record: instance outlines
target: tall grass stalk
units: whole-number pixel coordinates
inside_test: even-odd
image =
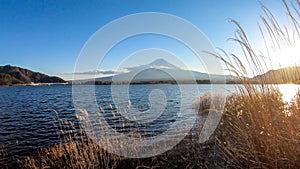
[[[300,37],[299,30],[299,9],[300,5],[299,1],[295,1],[288,3],[284,0],[282,2],[286,10],[287,16],[293,26],[288,29],[288,26],[280,24],[270,10],[262,5],[264,15],[260,17],[262,24],[258,24],[263,39],[265,43],[267,53],[263,54],[254,50],[242,26],[236,20],[231,20],[237,27],[235,33],[235,37],[231,39],[241,47],[242,53],[242,57],[232,53],[228,53],[222,50],[223,54],[217,54],[216,57],[220,58],[231,72],[239,77],[243,84],[239,89],[240,94],[234,95],[227,101],[226,106],[221,124],[216,131],[216,142],[223,150],[226,161],[231,161],[234,167],[243,168],[300,168],[300,144],[299,93],[297,93],[294,99],[291,103],[285,103],[282,99],[282,95],[275,86],[269,85],[265,78],[259,78],[259,85],[253,85],[249,78],[243,78],[252,75],[264,74],[267,70],[272,69],[272,65],[267,64],[271,57],[269,51],[272,50],[280,50],[284,47],[293,47]],[[282,72],[281,77],[275,76],[271,77],[271,81],[275,84],[278,82],[278,78],[285,78],[286,72]],[[300,77],[300,72],[295,72],[295,77]],[[240,58],[245,58],[247,62],[242,62]]]

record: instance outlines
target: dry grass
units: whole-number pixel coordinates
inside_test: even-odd
[[[172,149],[160,155],[151,158],[135,159],[125,158],[109,153],[93,142],[85,137],[84,131],[79,128],[79,132],[69,132],[76,130],[73,123],[68,121],[60,120],[57,125],[60,132],[65,132],[63,139],[59,144],[39,151],[38,155],[34,157],[30,157],[22,164],[22,168],[124,168],[124,166],[131,168],[214,168],[218,167],[239,168],[300,168],[300,127],[299,123],[300,119],[300,92],[290,104],[283,102],[281,95],[278,91],[270,89],[267,93],[259,93],[251,97],[247,95],[239,94],[231,96],[227,99],[223,117],[215,133],[208,142],[202,144],[198,143],[198,137],[191,133],[179,144]],[[199,107],[202,113],[203,111],[210,108],[210,97],[207,95],[201,98],[201,103]],[[115,143],[107,142],[106,145],[110,144],[114,147]],[[201,127],[192,130],[200,131]]]
[[[259,86],[252,85],[250,81],[245,76],[262,74],[267,70],[273,67],[266,62],[270,59],[269,53],[263,54],[254,50],[245,32],[240,24],[237,21],[231,20],[237,27],[235,38],[230,39],[239,44],[242,50],[243,56],[247,59],[244,63],[239,59],[240,57],[235,54],[222,51],[225,56],[217,55],[227,66],[228,70],[239,77],[243,82],[243,87],[239,88],[241,94],[232,96],[227,102],[222,121],[220,126],[216,131],[216,142],[224,153],[223,157],[227,157],[225,161],[230,161],[232,166],[240,168],[300,168],[300,131],[299,92],[295,95],[295,99],[290,103],[284,103],[282,99],[282,95],[274,86],[266,85],[271,82],[275,84],[279,79],[275,76],[267,81],[263,78],[259,79]],[[300,37],[299,30],[299,18],[300,20],[299,9],[300,5],[299,1],[294,1],[289,3],[282,1],[287,11],[287,16],[291,19],[292,27],[288,30],[286,25],[280,25],[273,14],[265,6],[261,6],[265,16],[261,16],[262,26],[259,25],[266,48],[266,51],[274,50],[279,50],[283,47],[292,47]],[[295,76],[299,76],[300,72],[296,72]],[[250,71],[247,67],[251,67]]]
[[[216,141],[225,152],[228,159],[231,159],[235,166],[243,168],[300,168],[300,141],[299,110],[293,106],[289,106],[283,102],[280,94],[274,90],[269,92],[258,94],[254,97],[242,95],[235,95],[230,99],[228,100],[222,121],[217,132]]]
[[[28,157],[23,163],[19,163],[21,168],[125,168],[123,167],[130,168],[193,168],[206,167],[209,165],[208,161],[210,156],[207,156],[212,146],[212,142],[208,143],[204,145],[198,144],[196,139],[191,134],[185,138],[182,142],[173,148],[173,149],[155,157],[135,159],[118,156],[108,152],[86,137],[85,131],[80,126],[78,132],[69,132],[72,131],[76,131],[76,127],[72,122],[58,119],[58,129],[59,135],[63,134],[61,142],[57,145],[40,150],[36,156]],[[116,146],[118,144],[122,143],[121,141],[112,143],[110,139],[105,140],[105,146],[108,146],[122,148],[126,151],[126,145]],[[87,115],[87,111],[83,111],[82,115]],[[78,119],[82,121],[87,119]],[[143,136],[134,136],[138,138]]]
[[[28,157],[23,165],[22,163],[22,168],[100,168],[115,168],[116,162],[121,158],[109,153],[102,149],[96,144],[94,144],[92,140],[87,139],[84,132],[82,128],[75,127],[74,123],[70,121],[60,119],[59,120],[57,116],[57,120],[55,124],[57,127],[57,131],[58,135],[61,139],[60,143],[54,146],[39,150],[36,156]]]

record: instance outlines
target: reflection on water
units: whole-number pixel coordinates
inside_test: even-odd
[[[290,102],[294,97],[297,93],[297,91],[300,89],[300,85],[290,84],[279,84],[281,85],[277,85],[277,86],[279,90],[283,95],[282,97],[283,101],[288,102]]]

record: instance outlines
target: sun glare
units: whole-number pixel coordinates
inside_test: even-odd
[[[273,68],[282,68],[292,66],[299,66],[300,64],[300,43],[296,43],[295,45],[291,46],[285,46],[280,49],[281,50],[272,51],[270,52],[271,60]]]
[[[278,85],[279,92],[280,91],[282,94],[282,98],[284,102],[288,102],[292,101],[292,100],[295,96],[300,87],[299,85],[291,84],[280,84],[282,85]]]

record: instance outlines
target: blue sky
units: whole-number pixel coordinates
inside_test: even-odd
[[[255,44],[259,45],[262,42],[256,42],[254,38],[258,35],[257,22],[261,13],[259,1],[253,0],[242,1],[234,0],[228,0],[224,1],[218,0],[189,0],[185,1],[173,0],[128,0],[74,1],[69,0],[59,1],[26,1],[0,0],[0,65],[10,64],[24,67],[52,75],[57,75],[61,73],[69,73],[73,71],[76,60],[83,46],[90,36],[104,25],[118,18],[131,14],[142,12],[160,12],[172,14],[185,19],[195,25],[207,36],[214,46],[231,50],[235,50],[235,46],[226,40],[232,36],[235,28],[233,24],[228,22],[228,18],[233,18],[237,20],[245,27],[247,32],[251,37]],[[118,48],[105,58],[104,62],[100,65],[99,69],[115,69],[123,57],[139,49],[155,47],[167,48],[172,51],[172,47],[178,49],[175,43],[165,40],[155,36],[147,36],[143,37],[135,37],[126,41],[125,45]],[[279,0],[263,0],[262,2],[275,12],[282,10],[282,2]],[[192,69],[197,69],[197,65],[191,65]]]

